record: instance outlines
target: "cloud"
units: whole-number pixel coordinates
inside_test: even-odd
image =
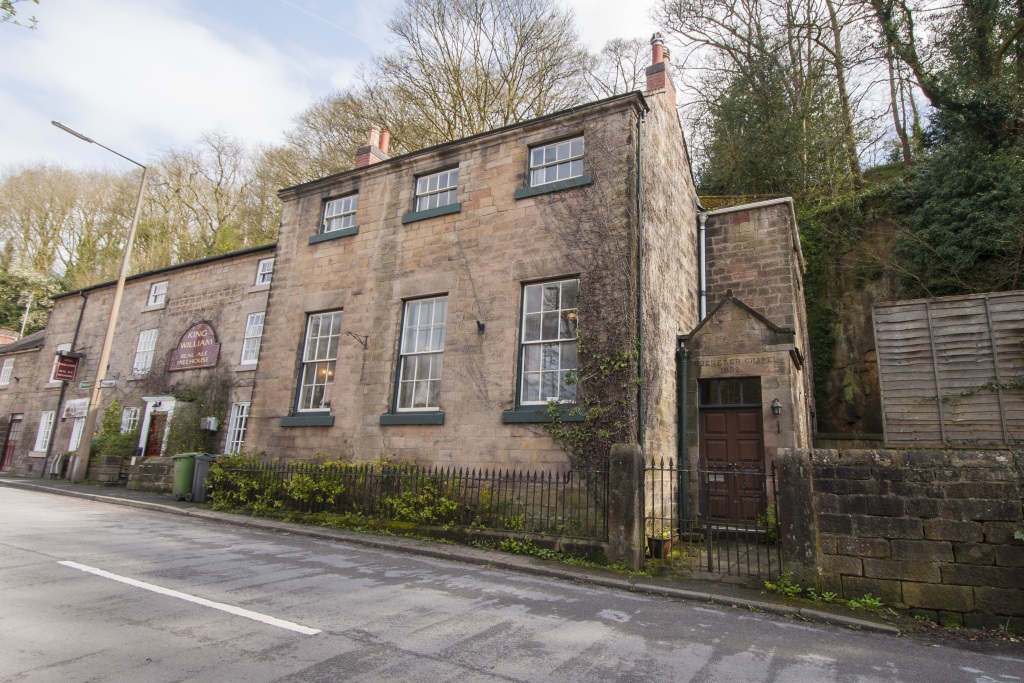
[[[630,38],[641,37],[648,38],[658,29],[650,16],[656,0],[637,0],[633,2],[622,2],[622,0],[566,0],[566,5],[572,8],[579,24],[584,42],[588,43],[592,51],[600,50],[606,42],[614,38]]]
[[[99,3],[49,0],[38,7],[39,28],[34,32],[0,25],[4,35],[0,45],[1,63],[15,66],[0,73],[0,145],[2,165],[55,158],[72,163],[108,163],[99,151],[65,137],[48,124],[53,118],[141,161],[170,146],[189,143],[205,130],[220,129],[249,141],[275,141],[313,96],[314,69],[325,65],[302,61],[253,33],[216,32],[204,25],[202,16],[173,0],[142,2],[109,0]]]

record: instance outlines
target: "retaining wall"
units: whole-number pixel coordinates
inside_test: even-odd
[[[783,486],[783,497],[789,489],[810,491],[811,514],[791,532],[807,536],[809,553],[789,558],[806,571],[813,564],[819,589],[855,599],[869,592],[893,606],[907,608],[945,623],[980,627],[1005,625],[1010,617],[1024,619],[1024,542],[1014,538],[1015,530],[1024,530],[1022,507],[1024,454],[1007,451],[961,451],[829,450],[817,449],[810,451],[781,451],[779,458],[787,463],[791,481]]]
[[[137,490],[169,493],[172,489],[173,484],[174,462],[171,457],[149,457],[140,459],[137,464],[130,466],[128,478],[127,488],[131,490]]]

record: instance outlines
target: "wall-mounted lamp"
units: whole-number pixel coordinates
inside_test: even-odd
[[[779,399],[775,398],[772,402],[770,407],[773,415],[776,416],[780,416],[782,412],[782,406]]]

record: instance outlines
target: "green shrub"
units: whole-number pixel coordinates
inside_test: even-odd
[[[421,524],[450,524],[456,521],[460,506],[457,502],[448,498],[441,493],[437,484],[431,482],[424,485],[417,491],[407,491],[395,496],[387,497],[384,502],[385,516],[398,521],[403,521]]]

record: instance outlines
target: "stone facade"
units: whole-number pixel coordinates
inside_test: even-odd
[[[637,116],[645,104],[636,94],[397,158],[282,192],[283,218],[278,250],[278,272],[270,299],[262,353],[276,360],[262,363],[256,377],[257,394],[250,419],[251,443],[275,458],[312,458],[318,451],[358,461],[388,455],[424,463],[532,467],[562,467],[566,457],[539,424],[503,422],[503,412],[515,409],[523,283],[579,277],[585,297],[589,281],[599,276],[586,270],[586,253],[574,252],[563,228],[581,204],[601,214],[604,239],[627,243],[636,228],[630,212],[635,190],[629,180],[636,157]],[[443,424],[398,424],[382,416],[394,415],[400,334],[404,301],[445,294],[448,304],[440,397]],[[333,424],[306,424],[295,410],[304,332],[310,313],[343,311],[330,410],[318,417]],[[581,134],[585,137],[584,171],[592,182],[554,192],[516,198],[516,190],[526,187],[529,147]],[[416,176],[446,168],[458,168],[458,210],[446,215],[411,217]],[[323,241],[315,241],[327,199],[358,192],[357,233]],[[619,291],[630,291],[622,273],[601,273],[600,277],[620,278]]]
[[[138,408],[141,425],[140,449],[145,446],[153,414],[171,416],[175,405],[174,390],[215,373],[230,384],[230,402],[250,402],[256,365],[240,363],[248,314],[264,312],[270,283],[255,285],[259,261],[274,258],[274,244],[129,277],[126,283],[106,377],[115,381],[116,387],[104,390],[101,411],[116,397],[124,408]],[[79,383],[94,379],[114,291],[112,282],[56,297],[45,334],[41,332],[35,350],[9,352],[23,342],[0,348],[0,365],[8,356],[15,359],[17,382],[0,389],[0,427],[5,433],[12,414],[24,414],[22,436],[7,468],[18,474],[42,477],[44,462],[48,468],[68,450],[77,418],[69,410],[69,402],[88,402],[92,389]],[[221,347],[216,367],[168,373],[168,358],[186,330],[200,321],[212,325]],[[59,344],[71,345],[71,352],[83,354],[75,382],[50,382],[50,372]],[[150,371],[143,373],[133,372],[141,331],[157,330]],[[55,411],[55,427],[48,451],[33,451],[40,415],[43,410]],[[167,282],[165,301],[157,305],[149,305],[152,285]],[[109,482],[113,480],[114,463],[96,461],[96,475]],[[219,425],[219,440],[222,445],[227,433],[226,420]]]
[[[805,445],[810,424],[806,335],[800,284],[802,264],[791,202],[778,200],[706,212],[710,315],[700,321],[699,205],[685,140],[675,106],[667,52],[655,36],[647,93],[629,93],[390,159],[386,132],[373,131],[352,170],[281,191],[284,211],[277,245],[133,276],[125,293],[108,375],[117,385],[104,396],[141,411],[140,451],[158,457],[147,438],[175,410],[177,391],[196,377],[218,375],[232,386],[232,402],[251,402],[244,448],[275,459],[302,460],[324,455],[359,461],[388,456],[429,465],[563,470],[571,458],[548,432],[548,396],[524,402],[524,299],[528,288],[544,283],[578,281],[571,319],[560,311],[556,325],[580,326],[585,357],[627,358],[607,386],[585,373],[586,361],[561,367],[580,368],[579,388],[616,409],[615,441],[638,441],[646,458],[678,457],[682,416],[694,461],[699,457],[696,398],[699,382],[711,377],[763,377],[765,448]],[[46,404],[63,416],[68,403],[89,397],[88,388],[47,382],[50,361],[59,345],[71,343],[85,357],[78,379],[95,377],[105,315],[111,306],[112,285],[57,296],[47,331],[36,350],[30,394],[0,406],[7,418],[24,406],[26,436]],[[441,375],[430,409],[399,410],[403,317],[411,302],[443,297],[447,303]],[[222,346],[218,368],[168,373],[168,356],[184,332],[199,322],[212,325]],[[582,139],[584,150],[571,177],[531,184],[531,160],[537,148]],[[418,178],[457,170],[452,202],[418,211],[415,201]],[[329,361],[312,366],[322,349],[304,352],[308,324],[329,313],[336,322]],[[247,314],[267,311],[258,365],[238,363]],[[137,378],[131,369],[142,331],[157,330],[152,371]],[[301,380],[305,367],[322,374],[315,403],[301,404]],[[50,461],[66,449],[75,417],[58,421]],[[256,263],[275,257],[273,286],[254,287]],[[21,442],[11,468],[18,473],[39,472]],[[689,385],[680,392],[679,338],[687,338]],[[327,213],[354,205],[353,216],[324,231]],[[151,286],[167,282],[167,301],[150,307]],[[754,365],[704,362],[747,354]],[[102,461],[96,475],[112,480],[117,463]],[[581,421],[568,399],[559,411],[565,421]],[[785,405],[780,419],[772,422],[770,402],[778,396]],[[557,348],[572,357],[580,347],[571,341]],[[607,443],[593,458],[607,459]]]
[[[44,363],[40,351],[46,343],[46,331],[42,330],[0,348],[0,370],[7,363],[10,368],[10,375],[5,383],[0,384],[0,438],[4,439],[0,456],[0,469],[38,476],[42,474],[42,459],[37,457],[27,458],[34,450],[43,411],[59,411],[58,395],[51,391],[40,391],[40,380],[42,371],[46,373],[44,380],[48,378],[50,366],[48,362]]]
[[[810,483],[811,497],[809,530],[787,529],[787,536],[810,536],[812,549],[807,558],[817,567],[819,588],[853,600],[869,593],[894,606],[907,608],[943,623],[981,627],[1005,626],[1009,617],[1024,618],[1024,543],[1012,535],[1023,527],[1021,457],[1009,451],[973,451],[817,450],[779,454],[784,458],[804,457],[803,475]],[[784,485],[783,496],[794,487]]]
[[[813,393],[809,343],[803,297],[803,261],[792,202],[788,199],[777,199],[706,212],[706,316],[697,327],[681,338],[681,354],[686,365],[686,406],[683,420],[687,434],[687,461],[692,464],[700,462],[701,383],[711,380],[758,378],[760,385],[760,406],[766,464],[777,448],[805,448],[811,446]],[[779,414],[775,414],[771,406],[777,399]]]

